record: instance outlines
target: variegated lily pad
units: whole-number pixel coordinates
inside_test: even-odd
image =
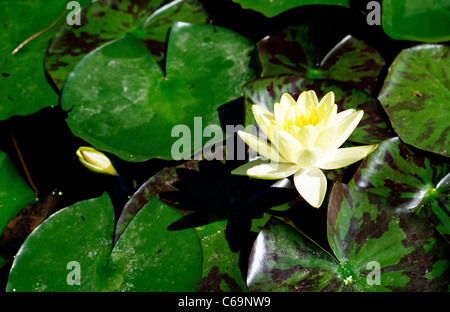
[[[381,143],[376,150],[363,161],[350,183],[361,189],[383,196],[414,212],[430,221],[446,238],[450,243],[450,162],[432,160],[425,154],[413,150],[407,146],[398,138],[392,138]]]
[[[331,79],[344,82],[352,86],[372,94],[379,74],[385,63],[380,54],[372,47],[366,43],[351,36],[347,36],[332,49],[328,53],[323,59],[318,59],[320,46],[314,40],[313,33],[309,24],[298,26],[290,27],[279,33],[266,37],[257,43],[262,63],[263,71],[262,76],[285,74],[294,74],[309,78]]]
[[[63,24],[55,34],[49,46],[45,60],[45,68],[58,88],[61,89],[66,79],[77,63],[86,55],[102,45],[120,38],[128,33],[133,33],[143,41],[160,66],[164,66],[165,46],[168,31],[175,21],[194,23],[204,23],[207,19],[207,15],[197,0],[176,0],[168,3],[163,0],[138,0],[100,0],[83,7],[80,13],[80,25],[71,25]]]
[[[450,47],[442,45],[419,45],[402,51],[393,62],[378,98],[392,122],[393,127],[403,141],[418,148],[450,157],[450,125],[449,121],[450,101]]]
[[[337,182],[331,191],[328,214],[328,239],[334,255],[327,253],[298,231],[275,219],[270,220],[255,241],[249,263],[249,270],[247,281],[250,291],[428,291],[448,291],[450,264],[445,252],[445,242],[428,222],[380,196],[352,188]]]

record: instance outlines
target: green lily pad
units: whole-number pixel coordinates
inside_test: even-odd
[[[382,3],[382,26],[385,33],[395,40],[408,40],[426,42],[441,42],[450,40],[450,3],[446,0],[438,0],[434,1],[424,0],[408,0],[404,1],[384,0]]]
[[[421,45],[401,51],[392,64],[381,91],[378,97],[390,119],[394,129],[404,142],[424,150],[450,157],[450,127],[447,113],[450,109],[450,104],[448,100],[450,96],[450,47],[442,45]]]
[[[311,30],[313,26],[309,24],[305,24],[300,26],[292,26],[279,33],[265,37],[257,43],[260,54],[263,70],[262,75],[266,76],[284,74],[294,74],[313,79],[331,79],[344,82],[369,93],[373,93],[374,89],[376,85],[378,76],[385,63],[379,52],[366,43],[351,36],[347,36],[332,48],[325,57],[321,60],[317,58],[321,47],[316,41]]]
[[[193,23],[203,23],[207,21],[207,15],[197,0],[178,0],[167,3],[163,0],[147,0],[143,1],[133,0],[103,0],[93,2],[87,6],[83,7],[80,13],[81,20],[79,25],[62,25],[53,37],[48,49],[45,59],[45,68],[56,85],[61,90],[66,79],[79,61],[90,52],[109,42],[119,39],[129,32],[133,33],[143,41],[148,49],[154,57],[156,62],[162,66],[164,65],[165,45],[167,34],[174,21],[179,21]]]
[[[220,125],[217,108],[241,95],[241,86],[255,76],[255,71],[249,67],[254,46],[249,40],[229,30],[209,25],[174,23],[168,40],[168,50],[165,75],[142,43],[130,34],[105,45],[86,56],[76,67],[68,78],[62,94],[62,109],[70,110],[67,122],[73,133],[87,141],[100,150],[110,152],[127,161],[142,161],[156,157],[172,159],[172,145],[179,140],[188,140],[189,148],[180,151],[182,158],[189,157],[203,147],[194,144],[194,136],[202,136],[203,127],[210,125]],[[178,137],[172,135],[174,127],[179,125],[186,126],[190,129],[189,137]],[[203,123],[194,127],[194,116]],[[196,128],[200,128],[200,133],[193,133]]]
[[[0,151],[0,226],[0,235],[9,221],[14,217],[27,205],[34,201],[36,197],[33,191],[20,175],[6,153]]]
[[[12,55],[11,53],[22,43],[27,39],[51,25],[65,9],[67,2],[54,0],[48,1],[0,1],[0,17],[2,30],[0,34],[0,53],[1,59],[0,82],[2,89],[0,96],[0,120],[5,120],[16,115],[27,115],[37,112],[45,107],[58,104],[58,95],[47,82],[42,64],[49,39],[56,27],[51,29],[30,41]]]
[[[167,206],[156,199],[149,202],[132,221],[114,247],[112,237],[114,226],[114,211],[108,195],[105,194],[98,198],[77,203],[54,214],[31,233],[20,249],[14,261],[7,285],[7,291],[159,291],[195,291],[201,275],[202,258],[199,240],[193,229],[173,233],[166,230],[167,225],[181,214],[175,210]],[[78,276],[76,266],[72,266],[75,261],[79,267]]]
[[[280,221],[272,218],[257,237],[250,257],[247,283],[250,291],[448,291],[450,263],[445,254],[445,243],[429,223],[417,216],[379,196],[353,188],[337,182],[333,187],[330,197],[328,215],[328,239],[334,255],[329,254],[316,245],[303,234]]]
[[[350,7],[349,6],[348,0],[279,0],[275,1],[269,0],[233,0],[233,2],[240,4],[242,8],[247,9],[251,9],[261,13],[268,17],[273,17],[293,8],[305,5],[337,5],[346,7]]]
[[[363,161],[350,183],[360,189],[385,197],[429,220],[446,238],[450,243],[450,163],[434,160],[425,155],[413,150],[401,142],[400,138],[392,138],[381,143],[376,150]]]
[[[222,221],[209,224],[195,228],[202,245],[203,265],[202,277],[198,283],[198,291],[203,292],[240,292],[247,291],[247,287],[243,278],[238,264],[240,254],[231,252],[228,245],[225,235],[226,221]]]
[[[332,90],[335,94],[335,101],[338,106],[338,111],[349,109],[364,110],[364,115],[357,127],[348,140],[353,143],[370,144],[377,143],[385,139],[395,135],[386,124],[383,118],[382,111],[377,100],[366,93],[350,86],[336,81],[321,79],[306,79],[302,77],[293,75],[277,75],[254,80],[244,86],[244,91],[246,106],[246,126],[254,123],[254,119],[251,107],[254,104],[263,106],[273,113],[273,104],[280,101],[282,93],[290,93],[296,100],[302,91],[311,90],[315,91],[319,99]]]

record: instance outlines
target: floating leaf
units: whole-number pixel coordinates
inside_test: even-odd
[[[258,42],[258,49],[260,54],[263,70],[262,76],[266,76],[284,74],[295,74],[308,78],[331,79],[344,82],[369,93],[373,92],[376,85],[378,76],[385,63],[380,54],[372,47],[363,41],[358,40],[350,35],[346,37],[342,40],[321,60],[317,58],[319,54],[320,46],[315,40],[311,31],[312,25],[306,24],[301,26],[289,27],[279,33],[268,36]]]
[[[450,242],[450,163],[437,161],[409,148],[397,138],[392,138],[381,143],[376,150],[363,161],[350,183],[361,189],[383,196],[416,213],[430,221]]]
[[[384,0],[382,3],[382,26],[385,33],[395,40],[407,40],[427,42],[441,42],[450,40],[450,3],[446,0],[437,0],[433,1],[423,0],[408,0],[404,1]]]
[[[67,80],[62,96],[62,108],[70,110],[67,122],[73,133],[92,144],[95,148],[112,153],[125,160],[132,161],[141,161],[156,157],[172,159],[172,145],[179,140],[187,140],[188,148],[182,150],[180,157],[189,157],[202,148],[194,144],[194,136],[200,136],[201,141],[203,126],[220,124],[216,108],[241,96],[241,87],[245,82],[254,77],[255,73],[249,66],[254,45],[247,39],[229,30],[211,25],[199,25],[180,23],[175,23],[170,33],[165,75],[141,42],[131,34],[105,45],[86,56],[76,67]],[[183,138],[172,137],[172,129],[178,125],[189,127],[189,133],[176,133]],[[201,119],[202,124],[194,127],[194,120]],[[193,133],[196,128],[200,128],[200,133]]]
[[[198,237],[193,229],[188,229],[176,232],[167,231],[167,226],[182,214],[161,202],[157,198],[153,198],[132,220],[125,231],[116,244],[111,254],[111,260],[119,267],[122,261],[126,262],[126,270],[123,275],[123,281],[117,290],[124,291],[195,291],[201,276],[202,254]]]
[[[450,156],[450,129],[447,113],[450,109],[450,76],[450,48],[443,45],[420,45],[402,51],[396,58],[392,64],[381,91],[378,97],[389,117],[395,130],[404,142],[419,148],[446,156]]]
[[[261,13],[268,17],[273,17],[282,13],[288,10],[299,6],[308,5],[337,5],[347,7],[349,6],[348,0],[279,0],[275,1],[269,0],[233,0],[233,2],[240,4],[242,8],[247,9],[251,9]]]
[[[319,99],[332,90],[335,94],[335,101],[338,106],[338,111],[349,109],[364,110],[364,115],[358,126],[349,138],[350,142],[365,144],[373,144],[395,135],[386,124],[383,118],[382,111],[378,102],[366,93],[339,82],[329,80],[317,79],[306,79],[302,77],[293,75],[278,75],[254,80],[244,86],[244,91],[246,103],[246,125],[250,125],[254,123],[254,119],[251,107],[254,103],[265,107],[272,112],[274,103],[279,102],[283,93],[290,93],[296,100],[302,91],[309,90],[315,90]]]
[[[109,42],[116,40],[131,32],[140,38],[154,57],[156,62],[163,66],[163,59],[165,55],[165,43],[168,31],[174,21],[180,21],[192,23],[204,23],[207,19],[207,15],[197,0],[175,0],[166,5],[164,0],[147,0],[143,1],[133,0],[103,0],[101,1],[93,1],[90,5],[83,7],[80,13],[81,20],[79,25],[62,25],[55,34],[49,46],[45,61],[45,68],[59,89],[62,89],[64,82],[77,63],[90,52]]]
[[[201,275],[202,258],[199,240],[194,230],[190,229],[178,232],[167,232],[167,225],[181,214],[156,199],[151,201],[137,214],[112,250],[114,223],[114,211],[108,196],[105,194],[98,198],[77,203],[54,214],[37,228],[25,241],[15,258],[7,286],[7,291],[195,291]],[[67,264],[75,260],[79,265],[79,281],[75,280],[79,285],[71,283],[70,274],[72,269]]]
[[[35,200],[35,195],[32,190],[20,175],[6,153],[0,151],[0,226],[0,235],[9,221],[13,218],[27,205]]]
[[[197,227],[196,230],[202,245],[203,263],[203,270],[202,277],[198,283],[198,291],[205,292],[239,292],[246,291],[247,288],[238,265],[239,261],[239,253],[230,252],[229,246],[225,236],[226,222],[222,221],[208,224],[204,226]]]
[[[247,280],[249,290],[254,291],[412,291],[447,291],[450,262],[445,255],[445,244],[430,224],[417,216],[377,195],[351,188],[341,183],[336,183],[331,193],[328,214],[328,238],[336,259],[319,248],[305,236],[282,222],[272,219],[261,232],[255,242],[250,259]]]
[[[103,195],[102,197],[77,203],[54,214],[31,233],[21,247],[15,258],[12,269],[10,273],[6,290],[11,291],[94,291],[95,277],[93,270],[95,263],[103,248],[110,249],[112,242],[110,236],[114,226],[113,208],[107,195]],[[75,260],[80,264],[81,272],[81,285],[69,285],[66,281],[66,277],[70,272],[67,268],[68,263]]]
[[[316,245],[306,237],[290,226],[275,218],[271,218],[264,228],[259,234],[253,246],[249,261],[249,268],[247,278],[247,284],[250,291],[278,291],[282,292],[291,291],[315,291],[337,290],[342,281],[338,271],[339,267],[332,257],[324,252]]]
[[[48,42],[55,28],[52,28],[31,40],[16,51],[14,50],[32,36],[42,31],[51,25],[65,9],[66,2],[56,0],[46,1],[0,1],[0,17],[2,30],[0,34],[0,52],[1,60],[0,83],[2,87],[0,98],[0,120],[5,120],[15,115],[27,115],[37,112],[45,107],[58,104],[58,96],[47,81],[42,64]]]

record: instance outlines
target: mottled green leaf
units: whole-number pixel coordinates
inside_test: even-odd
[[[450,163],[429,158],[426,154],[415,151],[403,144],[399,138],[392,138],[381,143],[376,150],[363,161],[354,176],[351,184],[357,187],[387,198],[427,219],[450,241]]]
[[[402,51],[396,58],[392,64],[381,91],[378,97],[389,117],[395,130],[404,142],[419,148],[446,156],[450,156],[450,126],[448,120],[448,112],[450,108],[450,70],[450,47],[442,45],[419,45]]]
[[[348,0],[275,0],[277,1],[269,0],[233,0],[233,2],[240,4],[242,8],[247,9],[251,9],[261,13],[268,17],[273,17],[286,11],[293,8],[305,5],[337,5],[347,7],[349,6]]]
[[[446,0],[436,0],[432,1],[426,0],[406,0],[402,1],[390,0],[384,0],[382,3],[382,25],[384,32],[392,38],[398,40],[407,40],[427,42],[441,42],[450,40],[450,3]]]
[[[272,219],[260,233],[255,242],[250,256],[247,282],[250,291],[430,291],[447,291],[449,282],[450,264],[446,252],[446,243],[430,224],[418,216],[378,195],[362,191],[337,182],[333,187],[330,197],[328,211],[328,239],[336,259],[302,234],[282,222]]]
[[[131,34],[105,45],[86,56],[76,67],[67,80],[62,96],[62,108],[70,110],[67,122],[73,133],[87,141],[98,149],[110,152],[125,160],[132,161],[141,161],[156,157],[172,160],[172,145],[179,140],[187,141],[188,148],[183,148],[179,157],[189,157],[201,149],[193,135],[202,137],[203,128],[210,124],[219,125],[218,107],[241,96],[241,86],[256,74],[249,66],[254,46],[249,40],[229,30],[209,25],[175,23],[170,33],[165,75],[161,70],[144,45]],[[178,125],[189,127],[189,133],[177,132],[172,136],[172,129]],[[194,126],[194,117],[201,118],[202,125]],[[218,141],[224,138],[214,138]]]
[[[446,243],[430,224],[423,219],[383,197],[354,188],[337,182],[331,192],[328,210],[328,237],[330,245],[341,264],[351,278],[352,282],[345,284],[343,290],[364,291],[446,291],[449,283],[450,262],[446,253]],[[379,264],[380,273],[379,278],[379,286],[372,274],[374,261]]]
[[[301,26],[289,27],[279,33],[268,36],[259,41],[257,45],[259,50],[262,63],[263,71],[262,75],[266,76],[282,74],[294,74],[309,78],[331,79],[344,82],[369,93],[373,93],[380,70],[384,67],[385,63],[380,54],[373,48],[366,43],[351,36],[347,36],[333,48],[329,52],[323,59],[318,59],[319,53],[321,49],[320,43],[316,42],[315,38],[312,31],[312,25],[306,24]]]
[[[196,232],[192,229],[176,232],[168,232],[167,225],[179,216],[179,212],[156,199],[150,201],[133,219],[114,247],[112,237],[114,226],[114,211],[108,196],[105,194],[98,198],[77,203],[54,214],[37,228],[26,240],[15,258],[8,282],[7,291],[195,291],[201,275],[202,259],[201,247]],[[74,268],[67,265],[74,260],[79,264],[79,285],[70,283]]]
[[[202,245],[203,263],[203,269],[202,278],[198,283],[198,291],[205,292],[239,292],[246,291],[247,288],[242,276],[239,266],[239,258],[240,254],[231,252],[225,236],[226,221],[220,221],[195,228]]]
[[[302,91],[314,90],[319,98],[332,90],[335,94],[335,100],[338,107],[338,111],[349,109],[364,110],[364,115],[358,126],[348,140],[355,143],[370,144],[377,143],[394,135],[383,119],[382,111],[377,100],[373,98],[366,93],[342,83],[330,80],[318,79],[306,79],[300,76],[288,75],[278,75],[254,80],[244,86],[244,90],[246,105],[246,125],[250,125],[254,123],[254,119],[251,108],[253,104],[261,105],[273,112],[273,107],[274,103],[279,102],[283,93],[290,93],[296,100]]]
[[[35,200],[35,194],[20,175],[6,153],[0,151],[0,235],[9,221],[14,217],[28,204]]]
[[[207,19],[207,15],[197,0],[178,0],[168,3],[163,0],[124,0],[103,0],[93,2],[81,10],[80,14],[81,20],[79,25],[62,25],[52,38],[45,60],[45,68],[59,89],[62,89],[64,82],[77,63],[87,54],[106,43],[119,39],[129,32],[133,33],[143,41],[158,63],[163,67],[163,59],[165,55],[165,44],[168,31],[174,21],[180,21],[192,23],[204,23]]]
[[[339,265],[331,256],[325,253],[316,245],[305,236],[290,226],[275,218],[271,218],[264,228],[259,234],[255,241],[249,260],[249,267],[247,277],[247,284],[250,291],[337,291],[342,281],[339,272]]]

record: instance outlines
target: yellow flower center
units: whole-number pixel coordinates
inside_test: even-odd
[[[298,115],[294,114],[291,114],[289,119],[288,119],[284,125],[286,131],[287,130],[292,126],[295,126],[300,128],[309,125],[316,126],[322,119],[319,115],[316,109],[312,108],[307,108],[303,113]]]

